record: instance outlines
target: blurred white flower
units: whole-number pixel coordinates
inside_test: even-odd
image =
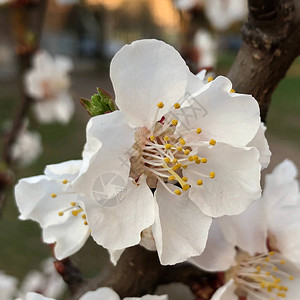
[[[223,287],[218,290],[212,298],[214,300],[238,300],[239,296],[246,300],[281,299],[300,299],[300,254],[299,250],[300,244],[300,200],[299,185],[296,179],[297,171],[294,164],[290,160],[285,160],[275,168],[271,174],[266,176],[266,184],[262,198],[258,200],[243,213],[237,216],[220,218],[213,223],[208,240],[207,247],[202,255],[190,260],[201,268],[211,271],[222,271],[227,270],[225,277],[230,279]]]
[[[246,19],[248,11],[247,0],[174,0],[174,4],[177,9],[182,10],[189,10],[198,5],[203,5],[206,15],[211,24],[215,28],[220,31],[224,31],[228,29],[232,24],[239,21],[243,21]]]
[[[208,18],[210,22],[217,30],[222,31],[226,30],[234,23],[239,21],[243,21],[246,19],[248,11],[248,5],[247,0],[205,0],[205,11]]]
[[[21,179],[15,188],[15,196],[18,207],[21,213],[20,218],[23,220],[31,219],[38,222],[43,230],[43,240],[47,243],[56,243],[54,250],[55,255],[59,260],[69,256],[75,253],[84,245],[90,234],[90,230],[87,222],[82,199],[72,188],[71,183],[77,175],[82,161],[68,161],[63,163],[47,166],[45,170],[45,175],[36,176],[28,178]]]
[[[194,45],[197,51],[198,56],[197,65],[198,69],[205,68],[214,68],[216,63],[216,42],[211,34],[207,30],[199,29],[196,33],[194,39]]]
[[[16,278],[7,275],[1,271],[0,272],[0,300],[11,300],[17,289],[17,284],[18,282]]]
[[[24,166],[28,165],[39,157],[43,150],[40,133],[36,132],[28,131],[27,126],[27,122],[19,133],[14,144],[12,145],[11,149],[11,153],[12,159],[18,163],[19,165]]]
[[[87,126],[87,141],[83,155],[83,164],[78,177],[73,183],[73,188],[85,196],[85,207],[92,235],[96,242],[113,251],[121,250],[141,242],[141,232],[151,226],[154,241],[162,264],[174,264],[203,252],[212,218],[242,213],[254,200],[260,198],[260,151],[267,150],[260,145],[248,145],[259,132],[260,126],[259,108],[255,99],[251,96],[231,92],[232,84],[226,77],[219,77],[206,85],[196,76],[191,73],[177,51],[172,47],[160,41],[154,40],[142,40],[123,47],[112,60],[110,73],[116,96],[116,103],[120,110],[108,114],[92,117]],[[154,196],[150,188],[156,188]]]
[[[47,123],[57,121],[63,123],[68,123],[74,112],[74,104],[70,94],[69,95],[70,80],[69,73],[73,67],[72,61],[68,57],[58,56],[54,58],[48,53],[44,51],[39,51],[34,57],[33,64],[33,68],[26,73],[25,78],[25,84],[28,95],[34,98],[36,102],[34,107],[35,113],[40,122]]]
[[[66,286],[61,276],[57,272],[54,266],[52,257],[43,262],[42,271],[33,270],[29,272],[23,281],[20,289],[21,295],[20,294],[21,299],[27,292],[38,292],[42,294],[47,297],[51,297],[53,298],[60,297],[63,293],[66,287]]]
[[[106,287],[101,287],[103,288],[100,288],[95,291],[90,291],[85,294],[81,297],[80,296],[79,300],[121,300],[118,294],[110,288]],[[153,295],[144,295],[146,296],[138,297],[127,297],[122,299],[125,300],[139,300],[137,299],[146,300],[168,300],[168,296],[166,295],[159,296]],[[28,293],[24,299],[22,300],[56,300],[54,299],[46,298],[39,294],[33,293]]]

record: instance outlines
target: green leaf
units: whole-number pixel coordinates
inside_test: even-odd
[[[97,88],[97,90],[98,94],[94,94],[91,98],[90,100],[85,99],[81,98],[80,101],[81,103],[92,117],[114,111],[116,110],[114,103],[112,99],[111,95],[104,90],[99,88]]]

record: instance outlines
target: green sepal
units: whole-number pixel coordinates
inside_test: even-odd
[[[110,112],[115,111],[116,109],[113,101],[111,95],[104,90],[99,88],[97,88],[97,90],[98,94],[94,94],[91,98],[90,100],[85,99],[81,98],[80,101],[81,103],[92,117]]]

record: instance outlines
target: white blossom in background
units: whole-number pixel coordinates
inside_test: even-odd
[[[74,112],[74,103],[70,94],[69,89],[71,83],[68,73],[72,70],[73,66],[72,62],[68,57],[60,56],[53,57],[45,51],[38,51],[34,57],[33,64],[33,68],[28,71],[25,76],[25,85],[27,94],[36,100],[34,107],[35,114],[39,121],[43,123],[49,123],[57,121],[65,124],[69,122]]]
[[[191,73],[177,51],[160,40],[140,40],[124,47],[113,58],[110,72],[116,96],[116,103],[120,110],[108,114],[92,117],[87,126],[87,141],[84,149],[82,166],[78,177],[72,184],[73,188],[85,197],[84,203],[92,236],[96,242],[108,249],[116,252],[141,242],[141,231],[145,244],[154,243],[162,264],[174,264],[202,253],[205,247],[212,217],[240,214],[255,200],[260,197],[260,174],[262,166],[259,159],[268,155],[268,145],[264,137],[256,138],[260,133],[260,118],[258,105],[255,99],[249,95],[233,93],[231,82],[226,77],[219,77],[205,85],[199,78]],[[150,234],[144,235],[143,231],[151,226]],[[153,195],[151,188],[156,189]]]
[[[61,277],[57,272],[54,266],[52,257],[43,262],[42,267],[42,271],[34,270],[30,271],[26,276],[21,285],[20,290],[21,296],[20,294],[21,299],[23,294],[24,295],[28,292],[33,292],[35,291],[43,294],[44,296],[54,298],[62,296],[66,288],[66,285]]]
[[[216,64],[216,42],[211,34],[207,30],[199,29],[196,33],[194,39],[194,47],[196,48],[198,56],[197,65],[198,68],[214,68]]]
[[[174,4],[177,9],[185,11],[191,9],[197,5],[201,5],[204,7],[205,13],[210,23],[216,30],[220,31],[224,31],[228,29],[232,24],[236,22],[245,21],[247,16],[248,11],[247,0],[174,0]]]
[[[78,299],[80,300],[121,300],[118,294],[110,288],[106,287],[101,287],[103,288],[100,288],[95,291],[90,291],[85,294]],[[168,300],[168,296],[166,295],[159,296],[153,295],[144,295],[146,296],[138,297],[127,297],[122,299],[125,300],[139,300],[137,299],[146,300]],[[25,300],[56,300],[52,298],[46,298],[43,296],[39,294],[33,293],[29,293],[22,299]],[[23,300],[21,299],[16,299],[19,300]]]
[[[17,289],[17,286],[18,282],[16,278],[7,275],[1,271],[0,272],[0,300],[11,300]]]
[[[211,300],[238,300],[240,296],[247,300],[294,299],[300,299],[300,254],[299,250],[300,244],[300,200],[299,185],[296,179],[297,173],[295,165],[290,160],[285,160],[275,168],[271,174],[266,176],[266,184],[262,198],[253,204],[241,215],[231,217],[227,216],[214,221],[210,233],[206,249],[200,257],[192,258],[191,261],[203,269],[211,271],[226,271],[225,276],[227,283],[216,292]]]
[[[23,166],[27,166],[35,160],[42,154],[43,150],[40,133],[36,132],[30,131],[29,132],[27,122],[20,131],[17,137],[15,142],[11,148],[11,154],[13,161],[16,161],[19,165]]]
[[[86,218],[85,208],[81,198],[72,188],[71,184],[77,175],[81,165],[81,161],[68,161],[63,163],[47,166],[45,170],[45,175],[37,176],[21,179],[15,188],[15,196],[18,207],[21,214],[20,219],[25,220],[30,219],[38,222],[42,228],[43,232],[43,240],[47,243],[55,243],[54,251],[56,258],[60,260],[73,254],[79,250],[84,245],[90,234],[90,230]]]

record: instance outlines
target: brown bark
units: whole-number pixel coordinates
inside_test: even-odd
[[[300,53],[300,1],[296,0],[249,0],[249,15],[248,22],[243,26],[242,31],[243,43],[235,61],[228,75],[234,85],[234,89],[239,92],[252,94],[258,100],[260,107],[262,120],[265,121],[273,93],[281,79],[283,79],[287,71],[294,60]]]

